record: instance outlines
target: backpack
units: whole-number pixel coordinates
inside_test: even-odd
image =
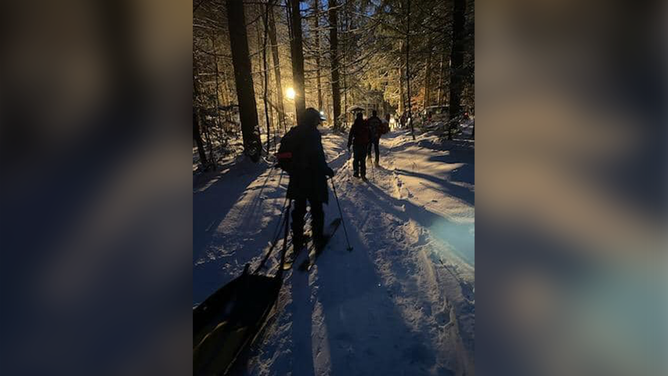
[[[352,130],[354,138],[354,144],[367,144],[370,140],[371,136],[369,127],[367,122],[363,120],[359,121],[356,120],[352,127]]]
[[[390,129],[389,128],[389,124],[387,122],[383,122],[381,125],[380,132],[378,132],[382,135],[386,134],[388,133]]]
[[[373,138],[377,138],[380,133],[380,129],[382,125],[382,123],[378,117],[375,116],[368,119],[368,122],[371,133],[371,137]]]
[[[287,173],[291,172],[293,168],[293,157],[298,145],[298,140],[296,127],[292,127],[283,137],[281,140],[279,150],[275,155],[277,160],[277,166]]]

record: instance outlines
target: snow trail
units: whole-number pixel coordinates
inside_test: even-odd
[[[343,230],[338,231],[311,271],[303,273],[294,268],[286,273],[280,300],[262,336],[252,348],[247,368],[236,371],[250,375],[290,374],[297,375],[469,375],[473,374],[474,309],[473,244],[474,209],[473,148],[455,144],[439,145],[434,136],[422,135],[415,141],[397,131],[381,138],[381,168],[372,167],[367,160],[369,183],[352,177],[352,162],[346,149],[347,137],[323,130],[323,143],[330,166],[338,173],[334,179],[353,251],[347,251]],[[280,217],[287,179],[276,169],[239,163],[222,175],[216,183],[195,194],[195,235],[194,274],[195,303],[200,302],[217,288],[238,275],[246,262],[258,263]],[[330,204],[325,207],[326,223],[340,215],[330,192]]]

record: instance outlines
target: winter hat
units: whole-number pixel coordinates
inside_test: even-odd
[[[305,124],[312,125],[316,125],[320,123],[325,119],[324,115],[322,115],[319,111],[314,108],[307,108],[304,113],[303,119],[305,123]]]

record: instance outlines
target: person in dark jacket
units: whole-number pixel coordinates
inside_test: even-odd
[[[349,133],[348,150],[353,145],[353,159],[354,177],[359,178],[361,173],[361,178],[366,181],[366,160],[367,150],[370,140],[371,134],[367,123],[364,121],[362,113],[358,113]]]
[[[304,113],[302,121],[297,127],[293,128],[295,145],[292,158],[293,162],[287,193],[287,197],[294,200],[294,208],[292,212],[292,228],[294,249],[299,250],[305,245],[304,228],[304,217],[306,213],[307,199],[311,209],[313,242],[317,248],[321,248],[326,240],[323,233],[324,227],[324,213],[322,205],[328,203],[327,176],[334,177],[334,171],[327,165],[321,139],[321,135],[317,128],[323,119],[319,111],[313,108],[307,108]]]
[[[377,111],[373,110],[372,115],[367,121],[370,130],[371,136],[370,141],[368,149],[368,157],[370,160],[372,153],[372,148],[376,147],[375,148],[375,165],[379,167],[379,140],[382,133],[382,129],[383,123],[381,119],[377,115]]]

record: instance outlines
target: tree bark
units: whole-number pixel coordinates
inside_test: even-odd
[[[204,144],[201,136],[200,129],[199,120],[195,109],[193,107],[193,137],[196,143],[197,149],[199,155],[202,171],[205,171],[208,167],[208,162],[204,147]]]
[[[439,79],[437,95],[437,102],[439,106],[442,106],[444,102],[444,77],[444,69],[445,53],[444,51],[441,55],[439,67]]]
[[[259,161],[261,150],[261,143],[258,128],[258,119],[256,102],[252,76],[252,68],[249,53],[245,17],[243,3],[238,0],[226,0],[230,41],[239,109],[244,148],[244,152],[255,162]]]
[[[403,67],[400,60],[398,71],[399,83],[399,96],[398,111],[402,117],[405,111],[404,80]],[[401,57],[404,53],[404,41],[400,39],[399,44],[399,53]]]
[[[218,55],[214,53],[215,80],[215,93],[216,99],[215,103],[216,107],[216,122],[218,130],[220,142],[225,142],[225,146],[227,142],[223,127],[221,124],[220,103],[220,90],[218,59]]]
[[[331,74],[332,101],[334,129],[340,129],[341,123],[340,125],[341,105],[339,68],[338,47],[338,29],[337,0],[330,0],[328,3],[329,7],[328,12],[329,21],[330,39]]]
[[[300,124],[302,115],[305,109],[305,94],[304,71],[303,43],[302,36],[301,18],[299,0],[288,0],[290,13],[292,34],[291,43],[293,79],[293,88],[295,92],[295,106],[297,123]]]
[[[431,75],[432,71],[431,67],[433,42],[432,37],[429,37],[428,44],[427,59],[426,61],[425,72],[424,88],[423,107],[425,109],[430,106],[431,102]]]
[[[414,123],[412,119],[412,102],[411,93],[410,70],[410,22],[411,4],[411,0],[407,0],[407,22],[406,45],[406,72],[407,94],[408,98],[407,105],[408,116],[407,118],[410,122],[411,131],[412,139],[415,140]]]
[[[405,111],[404,82],[403,67],[399,67],[399,100],[398,109],[400,114],[403,115]]]
[[[271,142],[271,125],[269,113],[268,98],[269,72],[267,60],[268,23],[268,19],[269,11],[272,6],[273,2],[272,0],[267,0],[265,11],[263,15],[263,28],[264,26],[263,34],[262,55],[264,76],[263,89],[263,99],[267,136],[266,148],[267,156],[270,152]]]
[[[349,97],[348,93],[347,70],[348,69],[347,62],[348,45],[347,44],[349,36],[348,31],[349,31],[348,16],[348,2],[346,1],[343,8],[343,25],[342,56],[342,66],[343,100],[344,121],[343,126],[347,128],[348,124],[348,110],[350,107],[348,99]]]
[[[269,14],[269,36],[271,45],[273,62],[274,64],[274,71],[276,83],[277,95],[277,104],[279,115],[279,125],[283,126],[285,132],[287,131],[286,126],[282,84],[280,68],[280,61],[275,21],[273,7],[271,7]]]
[[[316,54],[315,58],[316,62],[316,74],[317,96],[317,105],[319,110],[323,109],[321,82],[320,46],[320,32],[319,28],[320,8],[320,4],[319,0],[314,0],[315,15],[314,19],[315,39],[315,44]]]
[[[464,48],[463,48],[465,32],[465,22],[466,0],[454,0],[453,9],[453,24],[452,43],[450,71],[450,81],[449,110],[450,120],[460,115],[461,110],[461,106],[460,102],[462,89],[463,77]],[[452,139],[452,132],[449,130],[448,138]]]
[[[201,94],[198,78],[199,72],[199,65],[193,54],[193,73],[194,77],[193,82],[193,136],[196,143],[203,172],[204,171],[215,167],[216,158],[211,149],[210,150],[210,158],[207,158],[204,142],[202,138],[201,131],[204,130],[204,124],[201,124],[201,119],[199,111],[199,104],[197,104],[197,99],[200,98]]]

